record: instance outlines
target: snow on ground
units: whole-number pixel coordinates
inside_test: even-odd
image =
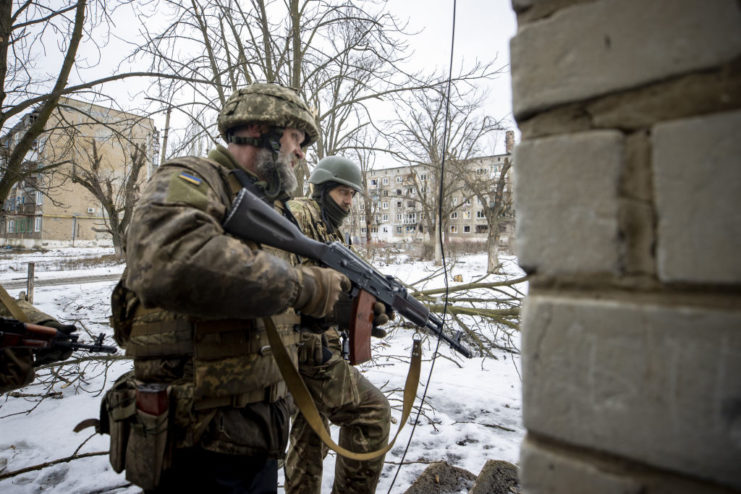
[[[34,263],[35,279],[51,279],[80,276],[106,275],[123,272],[123,263],[112,261],[90,267],[90,262],[103,256],[112,256],[114,252],[113,248],[61,248],[57,249],[25,253],[19,253],[13,250],[0,250],[0,283],[11,281],[22,281],[27,279],[28,263]]]
[[[413,432],[413,424],[430,369],[435,341],[426,337],[424,345],[422,375],[414,411],[396,443],[388,454],[377,492],[403,493],[431,462],[443,460],[477,474],[489,458],[517,463],[520,442],[524,435],[521,419],[521,383],[518,354],[497,350],[492,358],[461,359],[443,343],[432,374],[422,414]],[[62,397],[49,398],[0,396],[0,477],[6,473],[77,454],[84,455],[108,450],[108,436],[93,435],[91,428],[75,434],[72,429],[80,420],[97,417],[102,392],[110,387],[112,381],[132,367],[130,361],[120,360],[106,366],[88,361],[79,363],[80,379],[70,383],[52,380],[47,370],[34,383],[16,392],[26,395],[57,393]],[[113,472],[105,454],[60,463],[0,480],[0,492],[12,494],[47,493],[139,492],[138,488],[127,485],[124,475]],[[50,287],[36,287],[35,302],[39,308],[63,320],[76,321],[93,334],[113,332],[107,325],[110,295],[115,281]],[[383,391],[402,390],[406,378],[413,331],[397,327],[384,340],[375,342],[373,362],[360,366],[363,374]],[[8,266],[25,276],[25,263],[34,260],[37,274],[53,277],[99,274],[99,268],[75,267],[59,270],[63,260],[96,257],[111,253],[110,249],[61,249],[44,253],[0,255],[0,280],[7,280]],[[414,262],[405,257],[402,262],[379,266],[380,270],[410,283],[427,276],[433,271],[429,263]],[[461,275],[465,284],[485,273],[486,255],[470,255],[452,261],[449,276]],[[324,464],[323,493],[331,492],[335,454],[330,453]],[[401,411],[401,394],[397,392],[391,396],[395,423],[391,426],[392,436],[396,431]],[[513,258],[505,258],[505,271],[512,276],[522,275]],[[397,479],[392,482],[412,431],[413,437]],[[506,342],[519,348],[519,334]],[[123,265],[103,267],[119,273]]]

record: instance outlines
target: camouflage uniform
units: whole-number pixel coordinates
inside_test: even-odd
[[[292,405],[278,368],[271,354],[262,317],[271,316],[294,362],[297,358],[298,333],[293,328],[300,320],[291,307],[300,291],[300,273],[292,267],[293,256],[285,252],[241,240],[224,233],[221,223],[240,186],[231,171],[240,168],[227,149],[220,146],[209,154],[209,158],[177,158],[162,165],[147,184],[135,209],[127,239],[127,287],[135,293],[139,303],[135,310],[127,354],[134,357],[135,378],[144,382],[166,383],[170,385],[171,410],[170,441],[175,446],[174,467],[183,452],[197,450],[253,458],[280,458],[284,454]],[[276,199],[274,207],[281,212],[284,203]]]
[[[302,329],[299,356],[299,370],[326,424],[328,420],[341,427],[339,444],[347,449],[358,452],[368,452],[382,448],[387,444],[390,426],[390,407],[385,395],[341,357],[340,337],[335,325],[323,332],[306,328]],[[321,492],[323,458],[327,455],[327,448],[299,412],[294,418],[285,468],[285,490],[287,494],[317,494]],[[384,456],[365,462],[350,460],[337,455],[332,493],[374,493],[383,466]],[[321,217],[320,205],[314,199],[302,198],[289,201],[288,205],[305,235],[325,243],[336,241],[345,242],[342,234],[337,230],[330,233]]]
[[[0,353],[0,393],[4,393],[30,384],[34,378],[34,367],[33,350],[17,348],[15,349],[3,349]],[[59,328],[60,324],[50,316],[40,311],[24,300],[17,300],[17,304],[31,323],[50,327]],[[10,309],[0,302],[0,317],[13,318]]]

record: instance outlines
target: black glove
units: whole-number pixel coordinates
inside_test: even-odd
[[[78,329],[73,325],[52,324],[49,323],[41,325],[47,325],[51,327],[55,327],[59,332],[53,341],[50,348],[45,348],[35,351],[34,367],[68,359],[72,355],[73,349],[62,346],[55,346],[53,343],[61,341],[76,341],[77,335],[73,333]]]
[[[382,303],[377,301],[374,305],[373,309],[374,311],[374,315],[373,326],[371,334],[373,337],[382,338],[386,336],[388,332],[378,327],[388,323],[391,320],[395,319],[395,312],[390,308],[386,311],[386,306]]]

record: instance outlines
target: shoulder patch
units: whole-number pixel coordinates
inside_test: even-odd
[[[181,172],[178,176],[180,178],[186,181],[195,185],[199,185],[203,182],[200,178],[196,177],[185,172]]]
[[[188,204],[202,210],[206,209],[208,202],[208,188],[204,180],[188,172],[178,172],[171,176],[166,198],[167,202],[183,203]]]

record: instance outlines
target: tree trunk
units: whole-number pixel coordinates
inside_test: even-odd
[[[487,273],[494,273],[499,265],[498,252],[499,254],[499,237],[498,224],[497,227],[489,230],[489,233],[487,237],[487,251],[488,255],[487,264]]]

